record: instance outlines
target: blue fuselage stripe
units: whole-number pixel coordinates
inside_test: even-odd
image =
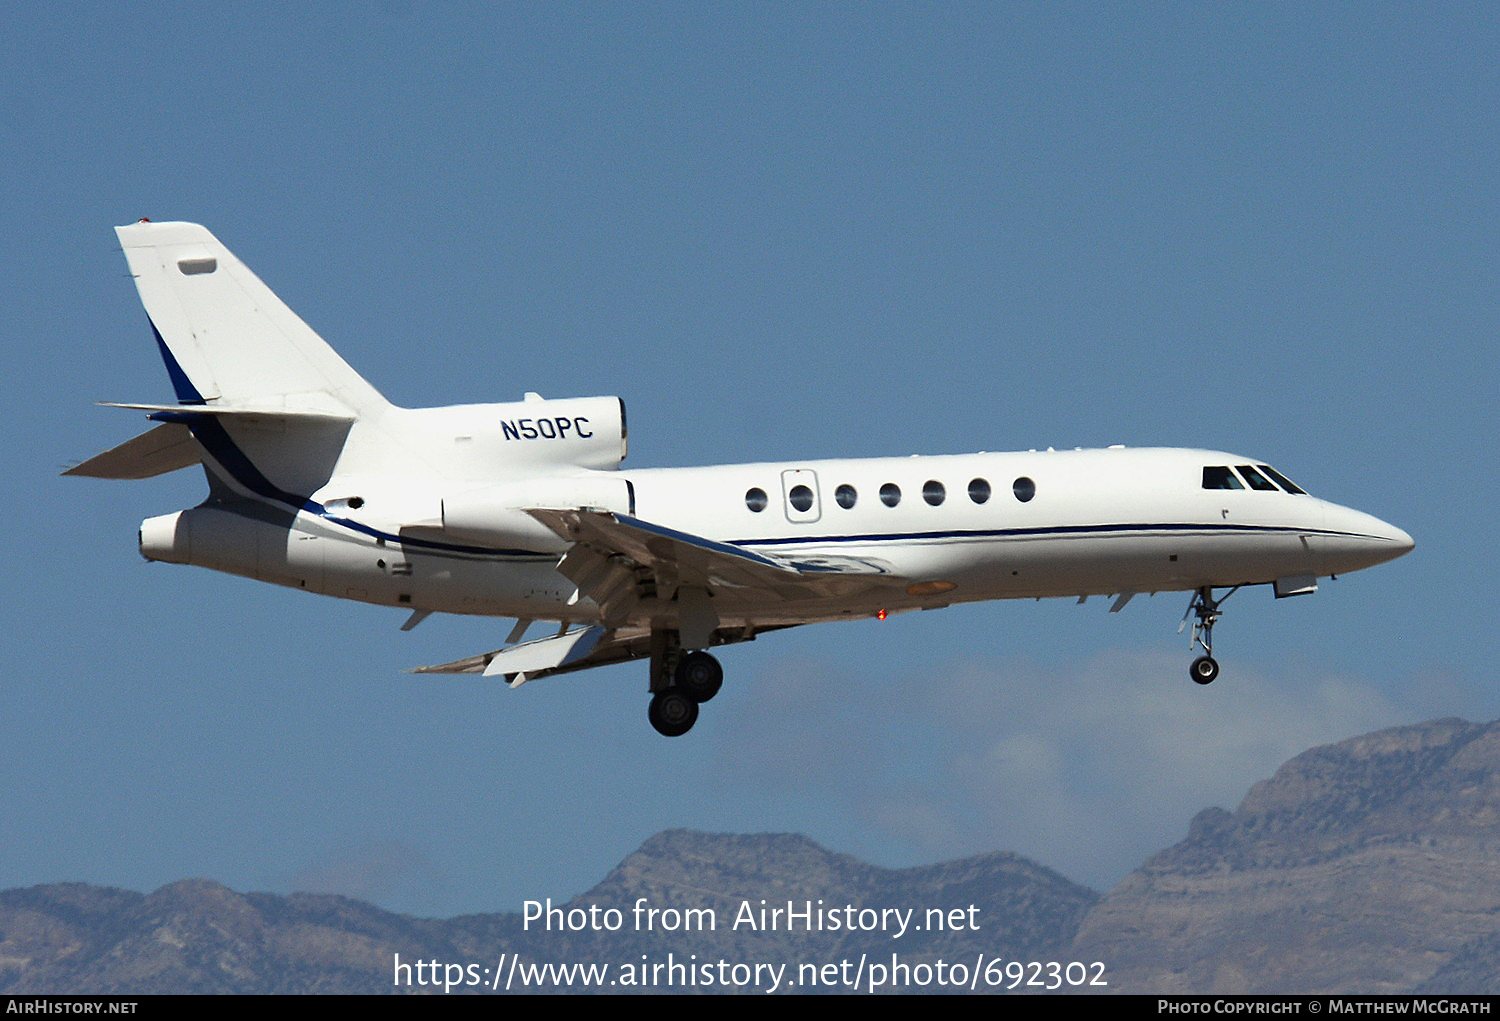
[[[1277,525],[1249,525],[1214,523],[1171,522],[1167,523],[1109,523],[1013,528],[823,535],[728,540],[732,545],[747,547],[826,544],[833,543],[873,543],[1008,538],[1029,538],[1122,533],[1146,533],[1289,534],[1371,539],[1380,537],[1342,531]]]
[[[548,557],[552,555],[532,550],[504,549],[457,544],[393,534],[355,520],[333,514],[323,504],[279,488],[260,472],[229,435],[223,424],[212,414],[193,411],[189,405],[179,412],[158,412],[150,417],[156,420],[180,422],[187,425],[204,449],[240,486],[263,499],[295,511],[304,512],[363,535],[412,548],[479,556],[520,557]]]

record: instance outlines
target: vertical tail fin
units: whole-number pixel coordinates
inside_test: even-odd
[[[188,223],[143,221],[115,229],[160,347],[179,402],[216,404],[292,412],[369,414],[388,405],[385,399],[203,226]]]

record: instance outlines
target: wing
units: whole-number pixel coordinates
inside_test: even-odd
[[[504,677],[513,688],[535,678],[572,672],[650,656],[651,633],[647,627],[611,628],[595,625],[575,628],[558,634],[443,664],[415,668],[412,673],[475,674]],[[744,628],[723,628],[715,633],[712,644],[716,646],[754,640],[754,633]],[[791,624],[763,628],[762,631],[778,630]]]
[[[885,561],[847,556],[764,554],[741,546],[683,532],[620,513],[593,510],[529,509],[528,513],[573,545],[560,561],[557,569],[604,609],[606,621],[612,618],[608,607],[634,579],[634,568],[644,568],[656,577],[658,591],[671,591],[683,586],[710,591],[717,588],[758,589],[784,599],[827,598],[903,582]]]
[[[635,658],[630,652],[632,639],[640,638],[649,643],[649,631],[636,635],[629,632],[618,632],[599,626],[586,626],[490,652],[443,664],[415,668],[412,673],[478,673],[487,676],[504,675],[515,687],[535,676],[564,672]]]
[[[722,626],[708,596],[716,589],[752,589],[765,594],[768,600],[826,598],[882,586],[905,586],[887,563],[875,559],[824,555],[800,556],[770,555],[606,511],[562,509],[528,509],[528,513],[572,544],[556,568],[600,607],[603,622],[440,665],[417,667],[415,673],[472,673],[507,677],[513,688],[532,679],[651,656],[651,627],[629,622],[643,572],[653,578],[657,592],[676,592],[684,647],[701,648],[750,641],[758,634],[796,625]]]

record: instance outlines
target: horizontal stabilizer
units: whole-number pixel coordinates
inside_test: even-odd
[[[200,450],[185,424],[166,423],[64,471],[62,475],[125,480],[137,480],[153,477],[200,463]]]
[[[208,404],[165,404],[101,402],[101,406],[151,412],[151,417],[170,421],[197,416],[232,417],[247,419],[265,418],[294,419],[308,419],[320,421],[352,422],[356,414],[324,395],[297,395],[297,406],[289,407],[276,404],[244,405]]]

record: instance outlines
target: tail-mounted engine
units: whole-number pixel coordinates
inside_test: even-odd
[[[626,456],[628,445],[624,403],[619,397],[600,397],[548,400],[529,393],[523,402],[482,406],[494,417],[486,432],[486,448],[507,463],[538,463],[561,464],[597,470],[616,469]]]
[[[633,510],[629,483],[617,475],[593,474],[588,476],[540,478],[503,483],[444,496],[441,505],[441,530],[447,537],[500,546],[547,550],[565,547],[565,543],[550,529],[526,512],[527,508],[593,509],[629,513]]]

